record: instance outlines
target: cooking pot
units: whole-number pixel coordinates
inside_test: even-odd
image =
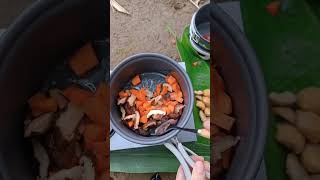
[[[163,75],[170,74],[176,78],[181,88],[183,94],[185,107],[181,116],[177,124],[180,127],[184,127],[187,123],[191,116],[194,99],[193,90],[190,79],[183,68],[176,62],[172,59],[168,57],[159,54],[153,53],[142,53],[127,58],[115,67],[111,74],[110,81],[110,87],[112,87],[110,90],[110,106],[111,108],[110,113],[110,117],[112,128],[121,136],[129,141],[140,144],[151,145],[160,144],[167,141],[176,136],[179,130],[173,130],[170,132],[160,136],[152,136],[148,137],[137,134],[124,125],[121,121],[121,115],[119,106],[117,106],[117,102],[118,94],[135,75],[143,73],[159,73]]]
[[[88,41],[98,41],[105,45],[109,31],[107,28],[107,13],[108,3],[104,0],[97,0],[93,1],[85,0],[47,0],[43,1],[37,1],[20,16],[16,20],[7,30],[0,40],[0,137],[0,180],[35,180],[37,172],[37,164],[34,163],[32,148],[30,143],[24,139],[24,121],[28,98],[37,91],[48,77],[49,72],[59,63],[69,56]],[[105,51],[99,55],[104,55],[106,61],[108,47],[104,46]]]
[[[266,136],[268,113],[268,109],[264,79],[254,51],[245,37],[233,20],[216,5],[211,5],[210,18],[211,16],[211,37],[213,38],[212,45],[212,52],[213,64],[216,64],[216,68],[223,78],[226,86],[226,90],[231,96],[233,104],[233,111],[236,121],[234,134],[239,135],[241,139],[239,144],[236,148],[230,169],[221,179],[226,180],[254,180],[256,176],[262,161]]]

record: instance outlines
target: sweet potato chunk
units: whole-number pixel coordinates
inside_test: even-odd
[[[88,43],[79,50],[70,58],[69,63],[70,67],[73,71],[73,72],[79,76],[83,76],[84,75],[90,70],[99,64],[99,62],[96,56],[91,44],[89,43]]]
[[[35,116],[39,115],[43,113],[55,112],[57,110],[58,106],[57,102],[52,98],[51,97],[47,97],[45,93],[40,92],[36,94],[29,99],[28,102],[32,112],[33,116]]]

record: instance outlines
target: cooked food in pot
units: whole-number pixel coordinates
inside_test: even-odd
[[[136,75],[123,90],[118,93],[117,105],[119,106],[119,110],[121,114],[121,119],[122,123],[139,135],[146,136],[150,135],[149,131],[151,128],[155,128],[168,121],[173,125],[177,123],[182,114],[184,107],[184,101],[182,92],[179,84],[175,78],[171,75],[164,76],[157,74],[143,73],[145,74]]]

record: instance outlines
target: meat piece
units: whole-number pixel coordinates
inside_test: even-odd
[[[46,179],[48,174],[48,170],[50,162],[49,156],[48,155],[44,147],[38,142],[34,140],[32,140],[32,143],[34,152],[34,156],[38,162],[39,164],[39,179],[42,180]]]
[[[69,101],[65,98],[67,97],[64,97],[63,92],[58,89],[52,89],[48,91],[50,92],[49,93],[52,98],[56,101],[60,110],[65,108],[67,106],[68,102]]]
[[[297,95],[297,103],[300,108],[305,111],[310,111],[316,113],[320,115],[320,88],[316,87],[307,87],[309,88],[302,89]]]
[[[279,123],[277,126],[276,139],[278,142],[285,146],[289,149],[298,154],[302,152],[304,148],[305,144],[305,139],[303,135],[299,132],[297,128],[287,123]]]
[[[219,127],[228,131],[230,131],[233,126],[233,125],[235,121],[236,120],[232,117],[224,114],[223,113],[215,112],[212,116],[212,120],[213,124],[217,125]]]
[[[156,126],[157,124],[155,120],[149,120],[148,122],[144,124],[142,128],[144,129],[142,130],[148,130],[149,127]]]
[[[82,179],[87,180],[95,180],[95,169],[94,169],[92,161],[88,157],[84,156],[80,158],[80,165],[82,165],[84,170],[83,174]]]
[[[176,113],[172,113],[168,114],[168,117],[171,119],[178,119],[180,116],[180,114]]]
[[[301,132],[310,142],[315,143],[319,143],[320,141],[320,116],[312,112],[297,111],[297,115],[296,124],[297,127]]]
[[[308,172],[313,173],[320,173],[320,145],[318,144],[307,144],[301,156],[301,159],[302,163],[307,170]]]
[[[291,180],[303,180],[308,177],[308,175],[306,171],[302,165],[300,163],[296,155],[291,153],[287,155],[286,164],[286,172],[290,179]]]
[[[60,131],[65,139],[68,141],[70,141],[73,139],[75,130],[76,129],[84,114],[80,107],[77,106],[72,103],[69,103],[67,108],[65,112],[62,112],[56,122],[56,126],[60,129]]]
[[[59,171],[48,178],[48,180],[61,180],[72,179],[72,180],[76,179],[81,178],[84,171],[83,167],[79,166],[75,166],[75,167],[68,169],[64,169]]]
[[[130,106],[127,102],[126,104],[125,102],[124,107],[126,114],[127,115],[135,114],[135,107],[134,106]]]
[[[29,137],[33,134],[40,135],[38,134],[43,134],[47,132],[51,126],[56,116],[55,117],[55,113],[46,113],[35,119],[31,121],[27,127],[25,129],[24,137]]]
[[[295,111],[290,108],[286,107],[275,107],[271,109],[273,110],[272,111],[275,115],[280,117],[284,119],[293,124],[295,123],[296,119],[296,115]]]
[[[295,94],[294,94],[291,92],[286,91],[286,92],[279,93],[273,92],[269,94],[269,98],[271,102],[272,105],[275,106],[291,106],[295,104],[297,99]]]

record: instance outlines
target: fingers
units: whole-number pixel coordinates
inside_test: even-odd
[[[204,128],[210,131],[210,121],[208,120],[206,121],[204,121],[203,124]]]
[[[196,161],[196,162],[193,169],[192,174],[191,180],[206,180],[205,171],[205,166],[203,161]]]
[[[185,180],[185,177],[183,169],[181,165],[180,166],[177,172],[176,179],[177,180]]]
[[[204,161],[204,157],[195,155],[192,155],[191,158],[195,161]]]

